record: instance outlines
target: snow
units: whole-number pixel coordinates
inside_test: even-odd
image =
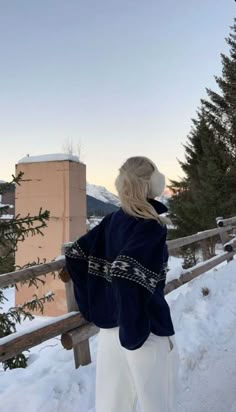
[[[115,205],[119,207],[120,206],[120,202],[118,197],[112,193],[108,191],[105,187],[87,183],[86,187],[86,191],[87,195],[88,195],[106,203],[110,203]]]
[[[176,341],[178,346],[181,363],[178,405],[175,412],[236,412],[236,336],[235,332],[236,324],[236,262],[235,260],[219,268],[212,270],[170,293],[167,297],[171,310],[176,332]],[[59,337],[39,345],[31,350],[29,355],[29,366],[25,369],[18,369],[4,372],[0,371],[1,384],[0,389],[1,402],[4,407],[4,412],[60,412],[95,412],[94,405],[97,336],[90,339],[93,364],[74,370],[73,352],[63,349]],[[179,272],[182,261],[178,262],[178,258],[170,258],[170,270]],[[202,292],[202,288],[209,288],[209,294],[205,297]],[[42,326],[42,318],[38,318],[32,322]],[[9,300],[12,299],[12,289],[7,289]],[[29,326],[29,321],[25,321],[20,329]]]
[[[225,251],[227,247],[229,247],[231,251],[232,250],[235,248],[236,244],[236,237],[232,237],[232,239],[226,243],[225,242],[224,247]]]
[[[184,259],[183,258],[179,258],[172,256],[170,256],[168,263],[168,269],[169,269],[167,273],[167,283],[175,279],[179,279],[180,277],[184,272],[184,270],[182,266],[184,261]]]
[[[14,333],[10,335],[0,338],[0,345],[2,345],[10,342],[14,339],[21,337],[22,335],[26,333],[28,334],[37,330],[38,326],[37,322],[30,322],[30,325],[25,328]],[[45,318],[41,318],[42,323],[40,327],[45,327],[61,321],[65,320],[71,316],[77,314],[77,312],[70,312],[68,313],[63,315],[59,317],[51,318],[47,318],[47,321]],[[49,292],[48,296],[51,296],[52,292]],[[26,322],[24,322],[24,327],[26,324]]]
[[[7,211],[7,209],[5,208],[14,208],[14,206],[9,204],[5,204],[1,203],[2,195],[0,195],[0,212],[1,212],[0,216],[0,220],[10,220],[14,218],[14,215],[12,214],[7,213],[3,213],[4,209],[6,209],[5,211]]]
[[[0,305],[4,307],[4,311],[8,311],[11,307],[15,306],[15,288],[13,287],[6,288],[3,290],[5,299],[3,305]],[[1,306],[0,308],[1,310]]]
[[[9,207],[7,208],[12,208],[15,206],[8,204],[2,204],[0,201],[0,208],[4,208]]]
[[[171,293],[167,298],[170,305],[176,330],[176,339],[179,347],[181,362],[181,379],[182,389],[179,399],[181,412],[211,412],[236,411],[235,398],[236,385],[234,378],[236,374],[236,360],[235,356],[236,344],[236,336],[234,332],[236,325],[236,260],[217,270],[214,270],[196,279]],[[203,296],[202,287],[207,287],[209,291],[209,296]]]
[[[101,222],[103,219],[103,217],[99,217],[93,216],[89,218],[87,223],[87,227],[90,231],[91,230],[96,226],[101,223]]]
[[[4,214],[0,216],[0,220],[9,220],[14,218],[14,215],[10,214]]]
[[[80,162],[79,157],[71,154],[61,153],[56,153],[54,154],[49,154],[36,156],[32,156],[26,155],[28,156],[24,157],[18,161],[18,164],[27,163],[43,162],[56,161],[72,161],[81,163]]]

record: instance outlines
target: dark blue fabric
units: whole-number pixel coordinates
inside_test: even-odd
[[[166,227],[152,219],[147,220],[130,216],[121,209],[118,211],[106,216],[100,224],[76,241],[66,252],[66,265],[74,284],[75,295],[80,311],[87,320],[102,328],[110,328],[119,326],[120,344],[127,349],[133,350],[142,346],[151,332],[160,336],[173,336],[174,331],[169,308],[164,296],[165,276],[165,269],[168,259],[168,251],[166,243]],[[159,214],[166,212],[166,207],[159,202],[150,199],[150,202]]]

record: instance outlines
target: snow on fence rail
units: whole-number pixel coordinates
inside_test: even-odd
[[[202,262],[191,268],[187,270],[181,275],[179,279],[175,279],[166,284],[165,290],[165,294],[169,293],[175,289],[192,280],[198,276],[208,271],[223,262],[227,260],[228,261],[232,260],[232,259],[235,253],[236,255],[236,250],[231,250],[233,251],[227,251],[219,256],[215,256],[208,260],[204,262]]]
[[[42,326],[33,326],[22,332],[17,332],[7,336],[0,339],[0,360],[4,361],[14,356],[23,351],[33,347],[47,340],[57,336],[63,333],[68,331],[68,329],[73,329],[77,327],[82,327],[86,322],[78,312],[72,312],[65,315],[56,317],[48,321],[45,321]]]
[[[63,269],[65,260],[64,257],[54,261],[50,262],[32,266],[28,268],[22,269],[17,271],[4,274],[0,275],[0,288],[1,288],[15,284],[24,281],[31,279],[34,279],[40,276],[45,275],[51,272],[57,271],[61,269]]]
[[[97,333],[99,329],[95,325],[87,323],[80,314],[74,296],[72,282],[65,267],[64,249],[70,245],[70,243],[64,245],[62,249],[62,256],[58,259],[54,261],[34,266],[14,272],[4,274],[0,276],[0,288],[12,285],[19,282],[36,278],[51,272],[59,271],[60,277],[65,284],[68,314],[51,319],[40,326],[28,328],[22,332],[17,332],[0,339],[0,361],[4,361],[51,338],[61,335],[61,341],[64,349],[74,349],[75,367],[77,368],[81,365],[86,365],[91,362],[89,343],[88,339]],[[174,240],[168,241],[169,251],[219,235],[224,246],[225,252],[193,267],[187,270],[181,275],[179,279],[175,279],[166,284],[165,293],[168,293],[225,261],[229,262],[236,253],[236,238],[230,239],[228,232],[232,230],[236,225],[236,217],[228,219],[216,218],[218,228],[208,230],[189,236]]]
[[[236,250],[236,237],[235,237],[229,241],[228,242],[224,244],[224,250],[227,252],[232,252],[235,248]]]
[[[224,219],[221,217],[217,217],[219,218],[216,218],[217,225],[220,227],[225,227],[226,225],[226,227],[232,224],[236,224],[236,217],[228,218],[229,219]]]
[[[194,243],[213,237],[217,235],[221,235],[225,233],[230,231],[235,226],[231,225],[229,225],[225,227],[220,227],[208,230],[195,234],[177,239],[171,240],[166,243],[168,243],[168,247],[170,251]],[[236,223],[236,218],[235,221]]]

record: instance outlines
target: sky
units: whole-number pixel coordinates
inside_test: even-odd
[[[91,183],[105,186],[114,192],[114,181],[119,167],[129,156],[142,155],[150,157],[169,178],[175,179],[182,175],[178,160],[184,158],[184,145],[191,127],[191,120],[195,115],[201,99],[206,96],[205,87],[216,88],[214,76],[221,73],[220,53],[227,53],[228,48],[225,39],[236,15],[236,2],[232,0],[136,0],[0,0],[0,179],[8,180],[15,169],[15,165],[23,156],[63,152],[66,142],[69,138],[76,148],[80,145],[81,159],[87,166],[87,180]]]

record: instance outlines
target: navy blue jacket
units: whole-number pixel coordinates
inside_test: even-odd
[[[160,336],[170,336],[174,334],[169,307],[164,296],[164,291],[168,253],[166,242],[167,227],[152,219],[145,219],[132,217],[120,209],[105,217],[100,224],[76,241],[72,245],[66,252],[66,266],[74,284],[75,297],[82,315],[89,321],[102,328],[111,328],[119,326],[119,334],[121,345],[128,349],[133,350],[142,346],[151,332]],[[159,214],[168,211],[164,205],[154,200],[149,200]]]

